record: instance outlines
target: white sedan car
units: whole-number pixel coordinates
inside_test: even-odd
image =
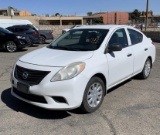
[[[72,29],[62,35],[48,46],[29,53],[21,57],[16,63],[13,68],[13,71],[11,75],[12,90],[11,92],[13,96],[17,97],[17,98],[33,105],[48,109],[62,110],[67,110],[80,107],[86,112],[94,112],[99,108],[103,101],[105,95],[109,89],[126,80],[136,75],[142,79],[145,79],[149,77],[152,66],[155,60],[156,51],[155,47],[152,43],[151,39],[146,37],[142,32],[129,26],[115,25],[97,25],[93,26],[85,26]]]

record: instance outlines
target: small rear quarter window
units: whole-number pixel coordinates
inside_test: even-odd
[[[128,29],[129,34],[131,41],[132,45],[140,43],[143,41],[143,36],[140,32],[130,29]]]

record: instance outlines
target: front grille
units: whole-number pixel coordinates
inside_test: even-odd
[[[16,66],[14,74],[16,79],[19,80],[20,80],[30,85],[35,85],[39,84],[42,80],[50,71],[41,71],[37,70],[29,69],[24,68],[17,65]]]
[[[13,92],[20,97],[24,98],[24,99],[34,102],[43,103],[47,103],[44,97],[42,96],[40,96],[32,94],[26,94],[17,90],[17,89],[13,87]]]

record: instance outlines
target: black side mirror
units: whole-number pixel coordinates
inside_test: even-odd
[[[122,50],[122,46],[119,44],[113,44],[109,45],[108,49],[107,46],[104,53],[106,54],[108,52],[121,51]]]
[[[108,49],[110,51],[121,51],[122,50],[122,46],[119,44],[113,44],[109,46]]]

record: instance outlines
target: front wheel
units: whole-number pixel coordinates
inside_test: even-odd
[[[144,67],[142,71],[138,76],[140,79],[147,79],[149,77],[151,70],[151,60],[148,58],[145,63],[144,66]]]
[[[17,45],[12,41],[8,41],[5,45],[5,49],[9,52],[13,52],[17,51]]]
[[[83,100],[81,105],[81,109],[85,112],[90,113],[95,111],[99,108],[102,103],[104,96],[105,91],[105,87],[103,82],[100,78],[96,77],[93,77],[88,83],[85,90]]]

